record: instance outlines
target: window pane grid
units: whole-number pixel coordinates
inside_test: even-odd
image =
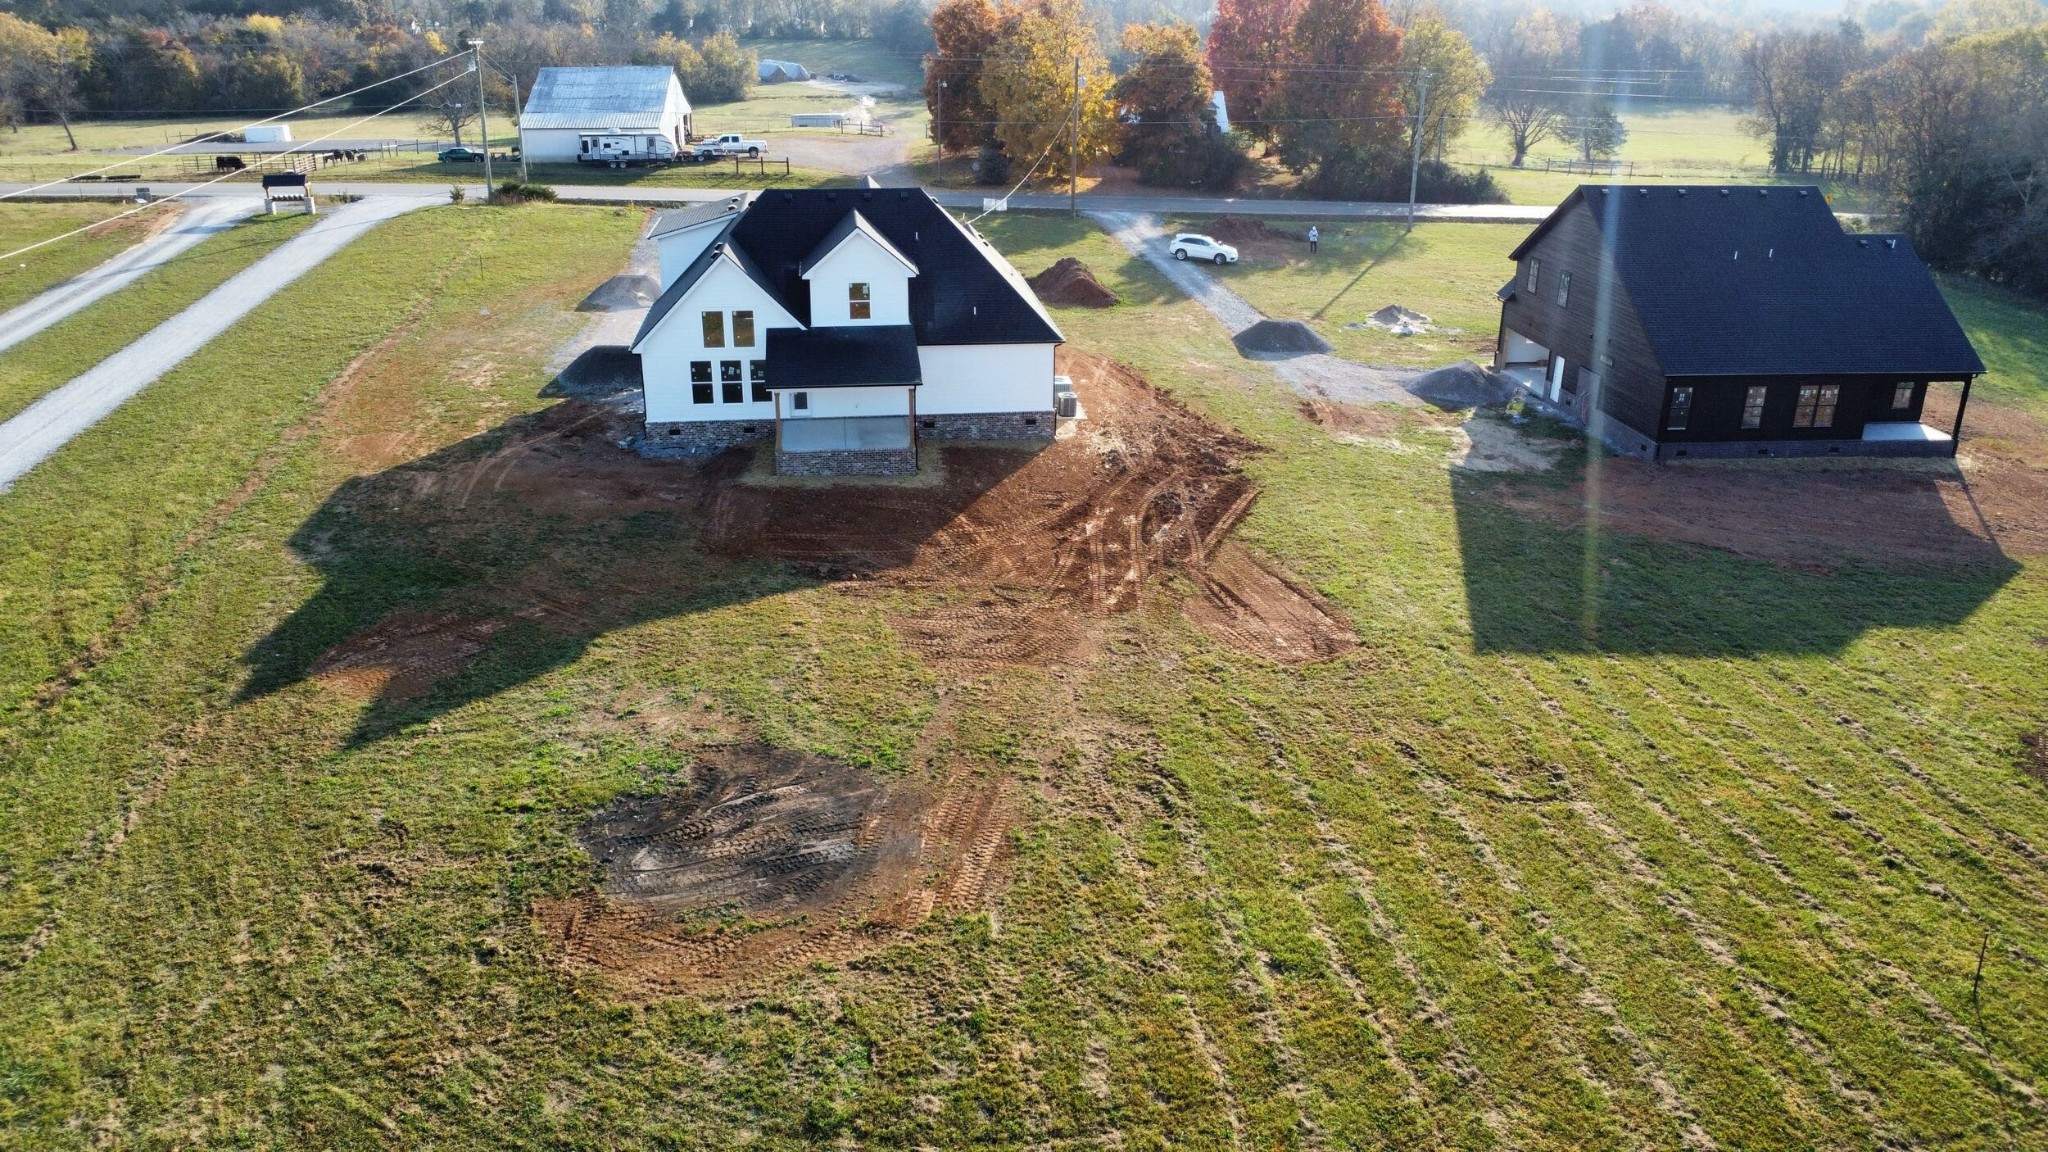
[[[1668,430],[1685,430],[1689,422],[1689,414],[1693,396],[1693,388],[1689,386],[1673,388],[1667,426]]]
[[[849,318],[854,319],[871,319],[871,302],[870,285],[866,283],[850,283],[849,288]]]
[[[1763,386],[1750,386],[1746,391],[1742,423],[1743,429],[1757,429],[1761,426],[1767,393],[1767,388]]]

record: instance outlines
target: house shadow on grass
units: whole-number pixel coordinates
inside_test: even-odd
[[[1967,483],[1956,473],[1879,466],[1822,471],[1793,468],[1662,466],[1602,458],[1576,482],[1563,487],[1555,479],[1453,473],[1453,495],[1474,644],[1481,652],[1658,654],[1688,656],[1839,653],[1874,628],[1953,628],[1981,607],[2021,569],[1979,523],[1954,511],[1969,498]]]
[[[324,578],[320,589],[244,655],[250,674],[241,697],[255,699],[309,679],[365,705],[349,742],[361,744],[573,664],[603,634],[654,620],[703,612],[815,585],[830,576],[906,562],[929,532],[1002,479],[1005,458],[1028,459],[1023,453],[992,453],[997,463],[918,494],[933,505],[929,517],[878,514],[871,489],[852,482],[781,491],[743,485],[754,451],[740,448],[703,461],[645,460],[616,445],[624,432],[616,409],[570,400],[415,460],[346,482],[290,537],[289,546]],[[858,548],[815,542],[798,563],[780,562],[748,518],[772,511],[782,499],[834,514]]]

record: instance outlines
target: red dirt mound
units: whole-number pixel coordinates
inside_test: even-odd
[[[1208,226],[1208,233],[1217,239],[1239,246],[1263,243],[1280,243],[1284,244],[1305,243],[1305,232],[1299,235],[1280,230],[1257,218],[1225,215],[1214,219]]]
[[[1029,283],[1041,300],[1048,304],[1097,308],[1107,308],[1119,303],[1116,295],[1100,283],[1089,268],[1076,258],[1067,256],[1030,279]]]

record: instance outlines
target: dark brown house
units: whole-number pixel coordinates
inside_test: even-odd
[[[1828,455],[1953,456],[1971,383],[1984,367],[1923,264],[1902,236],[1849,234],[1840,227],[1819,188],[1794,186],[1638,187],[1584,185],[1572,194],[1512,252],[1518,274],[1499,294],[1503,302],[1495,366],[1547,401],[1568,410],[1617,452],[1647,458]],[[1920,421],[1931,382],[1962,386],[1952,426],[1938,429]]]

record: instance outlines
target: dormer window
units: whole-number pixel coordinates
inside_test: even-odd
[[[850,283],[848,288],[849,310],[849,319],[866,320],[871,318],[872,312],[871,290],[870,284],[863,282]]]

